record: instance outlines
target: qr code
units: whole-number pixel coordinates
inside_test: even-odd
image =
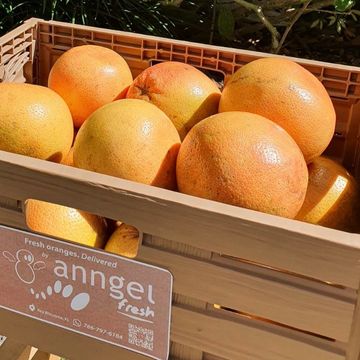
[[[153,330],[144,328],[140,326],[129,324],[128,327],[128,342],[144,349],[148,350],[153,351],[153,348],[154,334]]]

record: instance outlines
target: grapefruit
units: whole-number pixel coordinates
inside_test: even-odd
[[[83,211],[59,205],[37,200],[30,199],[25,202],[25,215],[26,223],[29,229],[43,234],[60,238],[88,246],[102,248],[105,244],[107,230],[106,221],[100,217]]]
[[[158,64],[146,69],[134,80],[127,93],[127,98],[133,98],[142,99],[151,102],[165,112],[173,122],[183,140],[188,131],[199,121],[211,115],[217,113],[221,93],[216,84],[202,72],[190,65],[178,62],[173,62],[169,61]]]
[[[175,173],[176,159],[180,145],[180,138],[170,119],[159,109],[154,105],[146,101],[135,99],[125,99],[116,101],[101,108],[91,115],[80,129],[75,140],[74,149],[74,163],[76,167],[147,184],[172,189],[176,188],[176,177]]]
[[[122,223],[120,226],[119,225],[109,239],[105,247],[105,251],[113,253],[130,258],[133,258],[137,256],[140,240],[140,235],[138,230],[133,226]]]
[[[223,91],[219,107],[219,112],[234,111],[242,111],[255,113],[263,116],[273,121],[285,129],[296,141],[303,153],[308,164],[313,159],[322,154],[329,144],[333,136],[335,129],[336,116],[333,104],[326,90],[320,81],[306,69],[294,62],[283,58],[263,58],[252,62],[242,67],[228,80]]]
[[[57,94],[48,88],[36,85],[11,83],[0,83],[0,150],[6,151],[46,160],[50,160],[56,162],[60,162],[69,151],[73,140],[73,125],[70,112],[64,100]]]
[[[304,204],[296,218],[303,221],[341,230],[354,231],[359,228],[360,220],[360,194],[359,187],[355,179],[348,172],[345,168],[333,160],[322,156],[317,158],[308,166],[309,170],[309,184]]]
[[[50,72],[48,82],[48,86],[62,96],[70,108],[74,123],[76,127],[80,127],[90,114],[102,106],[115,100],[131,83],[133,79],[130,69],[123,57],[112,50],[104,47],[93,45],[84,45],[72,48],[59,57],[53,66]]]
[[[73,146],[68,153],[61,162],[61,164],[69,166],[74,166],[73,161]]]
[[[285,217],[294,218],[302,206],[305,197],[308,179],[307,167],[303,156],[295,141],[280,127],[271,121],[261,116],[244,112],[227,112],[211,116],[195,125],[186,137],[180,148],[177,163],[177,178],[179,191],[187,194]]]

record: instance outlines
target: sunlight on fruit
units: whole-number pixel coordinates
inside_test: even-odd
[[[303,219],[305,221],[309,221],[317,223],[321,220],[323,216],[328,213],[320,210],[329,207],[329,204],[331,204],[331,207],[334,206],[341,196],[341,195],[346,189],[348,183],[348,179],[340,175],[339,175],[332,186],[319,202],[313,208]]]

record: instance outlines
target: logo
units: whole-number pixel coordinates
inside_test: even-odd
[[[73,294],[74,290],[73,286],[70,284],[63,286],[63,284],[60,280],[56,280],[53,286],[48,285],[44,291],[36,292],[32,287],[30,290],[31,294],[35,297],[36,300],[41,300],[45,302],[49,300],[54,296],[59,296],[65,299],[70,298],[70,306],[71,310],[75,311],[79,311],[83,310],[87,307],[90,302],[90,296],[87,292],[82,292],[77,294]]]
[[[160,360],[168,359],[170,336],[170,323],[172,287],[172,276],[167,270],[121,257],[95,249],[91,249],[75,244],[0,226],[0,272],[6,276],[0,276],[0,308],[10,311],[87,336]]]
[[[32,284],[35,280],[36,276],[35,275],[35,271],[43,270],[46,267],[44,262],[40,261],[34,262],[35,260],[34,256],[29,250],[21,249],[16,252],[15,256],[7,251],[3,251],[3,256],[11,263],[15,263],[15,271],[19,279],[24,283],[28,284]]]

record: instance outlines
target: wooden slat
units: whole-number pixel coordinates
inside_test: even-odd
[[[221,358],[217,356],[205,353],[204,356],[203,360],[224,360],[224,358]]]
[[[36,354],[37,350],[36,348],[32,347],[31,346],[30,356],[28,360],[32,360],[33,356]]]
[[[38,350],[31,359],[32,360],[49,360],[50,356],[50,354],[48,353],[46,353],[42,351]]]
[[[166,251],[144,246],[140,250],[138,259],[167,269],[174,275],[174,292],[205,301],[213,304],[217,304],[285,324],[294,327],[346,342],[349,337],[355,303],[354,298],[348,298],[346,292],[341,289],[333,289],[330,285],[314,283],[304,279],[298,279],[296,284],[292,284],[292,276],[287,276],[287,282],[283,280],[286,276],[280,282],[275,276],[271,276],[273,272],[269,269],[267,277],[241,269],[235,270],[198,259],[193,259]]]
[[[268,324],[263,324],[247,319],[229,319],[218,317],[212,314],[203,313],[177,307],[173,309],[173,336],[175,340],[184,343],[225,359],[255,360],[345,360],[344,351],[329,342],[300,334],[292,333],[289,330],[283,329],[278,330]]]
[[[20,339],[17,341],[10,337],[11,338],[8,337],[4,343],[0,348],[0,359],[3,360],[24,360],[28,358],[30,354],[30,347],[22,343],[19,343]],[[2,321],[1,324],[2,326]]]
[[[113,345],[96,341],[92,338],[85,336],[44,323],[0,308],[1,330],[5,335],[12,339],[30,344],[48,353],[57,354],[71,360],[97,360],[101,359],[112,360],[126,359],[127,360],[149,360],[148,357],[134,353]],[[0,360],[12,360],[17,359],[14,357],[2,357],[2,347],[0,347]]]
[[[258,360],[262,359],[271,360],[345,360],[344,350],[330,342],[286,329],[278,328],[277,326],[243,318],[233,318],[222,314],[218,316],[214,313],[175,306],[173,310],[172,323],[172,340],[185,345],[225,359]],[[56,353],[72,360],[97,360],[101,359],[112,360],[124,359],[129,360],[145,360],[149,358],[122,349],[109,344],[99,342],[85,336],[67,331],[5,310],[0,308],[2,331],[11,338],[29,343],[50,353]],[[14,360],[14,358],[4,358],[0,356],[1,360]]]
[[[345,298],[349,300],[354,304],[357,302],[357,290],[355,289],[348,288],[325,282],[320,281],[294,273],[280,270],[241,259],[236,258],[225,255],[221,255],[214,253],[212,258],[212,262],[218,265],[227,267],[249,273],[255,274],[259,277],[271,278],[280,282],[291,283],[292,286],[303,287],[317,291],[324,291],[329,294],[331,294],[335,297]]]
[[[183,255],[190,255],[200,257],[204,259],[210,259],[212,254],[206,250],[197,249],[185,244],[177,243],[164,239],[154,237],[150,236],[145,236],[142,243],[152,246],[157,246],[168,249],[175,250]],[[175,359],[182,360],[203,360],[203,351],[196,349],[171,341],[170,348],[170,357]],[[173,293],[173,303],[180,304],[189,305],[195,308],[202,309],[206,309],[207,305],[208,305],[206,301],[200,301],[196,299],[190,298],[181,294]]]
[[[59,360],[62,359],[58,356],[54,355],[38,350],[35,354],[31,359],[32,360]]]
[[[360,360],[360,290],[359,288],[355,311],[354,313],[351,331],[351,335],[350,335],[348,347],[347,349],[346,360]]]
[[[18,201],[14,199],[2,196],[0,196],[0,207],[14,210],[18,211],[21,209]]]
[[[33,347],[31,347],[30,358],[27,360],[32,360],[32,358],[36,353],[38,349],[37,349]]]
[[[58,356],[51,354],[50,355],[49,360],[60,360],[63,359]]]
[[[27,346],[23,353],[22,353],[18,359],[15,360],[30,360],[32,347],[31,346]]]
[[[357,289],[360,278],[360,235],[350,234],[231,206],[188,196],[178,193],[60,165],[5,152],[0,152],[0,185],[1,193],[19,200],[24,200],[32,197],[78,208],[129,223],[150,234],[191,245],[206,250],[247,259],[312,277]]]
[[[28,230],[27,226],[26,225],[23,213],[19,212],[19,211],[2,208],[0,206],[0,224],[6,225],[8,226],[26,230]]]

